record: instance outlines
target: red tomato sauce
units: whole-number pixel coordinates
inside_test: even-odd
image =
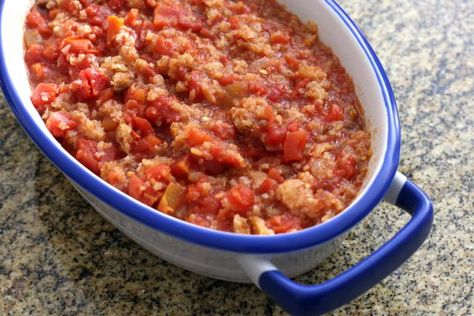
[[[145,204],[167,214],[204,227],[245,234],[278,234],[296,231],[327,221],[345,209],[357,195],[365,177],[371,153],[370,133],[366,129],[363,113],[350,78],[332,51],[318,40],[317,26],[304,23],[273,0],[234,1],[188,0],[64,0],[60,2],[37,0],[26,18],[25,43],[25,58],[32,86],[32,103],[42,116],[48,129],[76,159],[107,182]]]

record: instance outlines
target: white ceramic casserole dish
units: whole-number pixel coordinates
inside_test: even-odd
[[[370,163],[370,169],[360,194],[346,210],[326,223],[295,233],[271,236],[251,236],[234,234],[206,229],[176,219],[144,205],[106,183],[83,166],[61,147],[48,130],[30,100],[30,89],[23,57],[23,41],[24,19],[33,1],[3,0],[0,5],[0,75],[2,89],[18,120],[37,146],[69,179],[98,212],[125,234],[156,255],[183,268],[215,278],[238,282],[253,282],[291,314],[315,314],[329,311],[353,299],[380,281],[405,261],[423,242],[431,229],[433,214],[431,202],[425,194],[396,170],[398,166],[400,143],[400,131],[395,101],[389,82],[381,65],[371,47],[357,27],[342,9],[332,0],[280,1],[303,20],[311,20],[318,24],[321,41],[330,47],[353,79],[357,94],[364,108],[367,121],[372,133],[373,156]],[[341,238],[371,211],[384,197],[388,202],[398,205],[412,215],[411,220],[394,237],[378,250],[358,264],[342,274],[322,284],[311,286],[303,286],[293,282],[288,277],[299,275],[313,268],[334,251]]]

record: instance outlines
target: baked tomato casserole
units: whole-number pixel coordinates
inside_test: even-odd
[[[303,23],[273,0],[231,1],[227,0],[37,0],[26,18],[25,57],[33,90],[31,99],[52,134],[78,161],[113,186],[145,204],[165,213],[191,223],[214,229],[245,234],[276,234],[296,231],[326,221],[340,212],[356,197],[365,177],[371,153],[370,135],[364,123],[364,116],[351,79],[331,50],[319,41],[316,25]]]

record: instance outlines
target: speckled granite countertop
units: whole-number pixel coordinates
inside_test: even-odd
[[[422,187],[433,198],[435,205],[435,224],[430,238],[412,258],[384,281],[351,303],[337,310],[333,314],[438,314],[473,315],[474,251],[474,6],[471,0],[457,1],[420,0],[358,1],[340,0],[342,4],[368,36],[390,76],[398,101],[403,132],[403,142],[400,169]],[[0,314],[11,315],[30,314],[165,315],[201,314],[278,315],[285,314],[253,285],[232,284],[203,277],[183,270],[154,257],[121,234],[97,214],[79,195],[68,182],[33,145],[17,123],[0,93]],[[395,208],[382,203],[364,222],[348,236],[339,250],[319,267],[299,278],[303,282],[311,283],[320,282],[339,273],[377,248],[409,219]]]

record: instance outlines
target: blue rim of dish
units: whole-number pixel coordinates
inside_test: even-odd
[[[392,89],[387,76],[377,56],[361,31],[342,8],[333,0],[324,0],[349,29],[370,62],[375,73],[383,96],[387,114],[388,125],[387,146],[384,156],[383,164],[374,181],[359,201],[328,222],[294,233],[269,236],[251,236],[229,233],[203,228],[171,217],[140,203],[122,192],[114,188],[92,173],[84,171],[84,167],[65,151],[58,146],[46,133],[37,126],[33,118],[22,103],[6,70],[6,63],[1,40],[0,41],[0,84],[11,108],[23,128],[36,145],[60,170],[81,187],[105,203],[124,214],[154,229],[177,238],[199,245],[227,251],[242,253],[277,253],[294,251],[318,245],[337,237],[358,223],[380,202],[391,183],[398,166],[400,149],[400,131],[397,108]],[[0,0],[0,34],[1,28],[4,4],[5,0]]]

